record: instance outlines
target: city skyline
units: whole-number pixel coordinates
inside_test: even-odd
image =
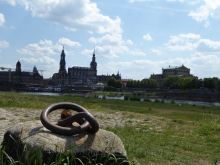
[[[88,66],[91,59],[94,47],[96,48],[96,54],[98,66],[98,74],[112,74],[119,70],[123,78],[127,78],[140,79],[149,78],[151,74],[161,73],[161,68],[165,68],[169,66],[180,66],[183,64],[191,69],[192,74],[201,78],[208,77],[220,77],[220,25],[219,21],[220,17],[220,2],[208,0],[195,0],[191,1],[181,0],[160,0],[156,1],[150,0],[122,0],[118,2],[117,0],[110,1],[88,0],[49,0],[41,1],[37,0],[33,1],[19,0],[0,0],[0,66],[2,66],[14,68],[15,61],[20,60],[24,70],[31,70],[35,64],[38,69],[45,70],[44,77],[51,77],[51,75],[59,70],[59,63],[60,53],[64,44],[66,55],[66,67],[79,66]]]

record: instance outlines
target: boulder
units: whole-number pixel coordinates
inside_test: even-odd
[[[19,124],[13,127],[8,129],[4,135],[3,143],[2,144],[6,152],[10,156],[15,160],[23,161],[26,164],[33,164],[34,161],[40,163],[45,162],[45,163],[57,161],[63,156],[63,158],[69,157],[72,161],[72,162],[79,160],[85,163],[92,160],[96,163],[105,163],[110,164],[113,160],[114,164],[119,164],[125,162],[122,164],[127,164],[127,155],[122,142],[118,136],[111,132],[101,129],[95,134],[82,134],[75,136],[64,136],[55,134],[46,129],[39,121],[32,121]],[[78,164],[76,161],[74,164]]]

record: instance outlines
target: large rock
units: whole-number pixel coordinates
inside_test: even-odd
[[[4,135],[3,145],[6,151],[10,156],[16,160],[21,160],[25,162],[25,163],[32,164],[33,159],[42,160],[45,162],[50,162],[55,160],[60,154],[64,153],[72,156],[75,158],[79,158],[84,162],[89,161],[86,159],[94,160],[98,163],[102,163],[114,156],[109,156],[112,154],[118,159],[116,164],[120,164],[122,161],[127,160],[127,155],[122,142],[118,136],[111,132],[101,129],[95,134],[83,134],[76,136],[64,136],[55,134],[46,129],[42,125],[38,120],[34,122],[26,122],[22,124],[19,124],[7,130],[7,131]]]

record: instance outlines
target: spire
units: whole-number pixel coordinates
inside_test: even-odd
[[[66,73],[67,72],[66,69],[65,54],[64,47],[63,45],[63,49],[61,53],[60,64],[59,72],[65,72]]]
[[[92,61],[95,62],[95,49],[94,47],[93,54]]]
[[[95,54],[95,49],[94,47],[92,60],[90,64],[90,68],[94,70],[97,70],[97,66]]]
[[[21,64],[19,60],[18,60],[16,64],[16,72],[21,72]]]
[[[64,54],[65,57],[64,44],[63,47],[61,55]]]
[[[33,67],[33,72],[34,74],[38,74],[38,71],[36,66]]]
[[[95,56],[95,47],[93,51],[93,56]]]
[[[119,73],[119,69],[118,72],[116,76],[117,81],[118,80],[121,80],[121,74]]]

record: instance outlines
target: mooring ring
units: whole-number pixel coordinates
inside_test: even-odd
[[[92,115],[83,107],[77,104],[69,102],[62,102],[54,104],[53,104],[49,106],[46,110],[42,111],[40,118],[41,122],[45,128],[46,127],[49,130],[55,133],[62,135],[75,135],[83,133],[96,133],[99,129],[99,125],[98,123]],[[78,112],[77,114],[69,117],[61,121],[59,125],[54,124],[50,123],[50,122],[48,118],[49,113],[59,109],[65,109],[72,110]],[[68,122],[78,122],[79,126],[67,127],[65,127],[61,126]]]

